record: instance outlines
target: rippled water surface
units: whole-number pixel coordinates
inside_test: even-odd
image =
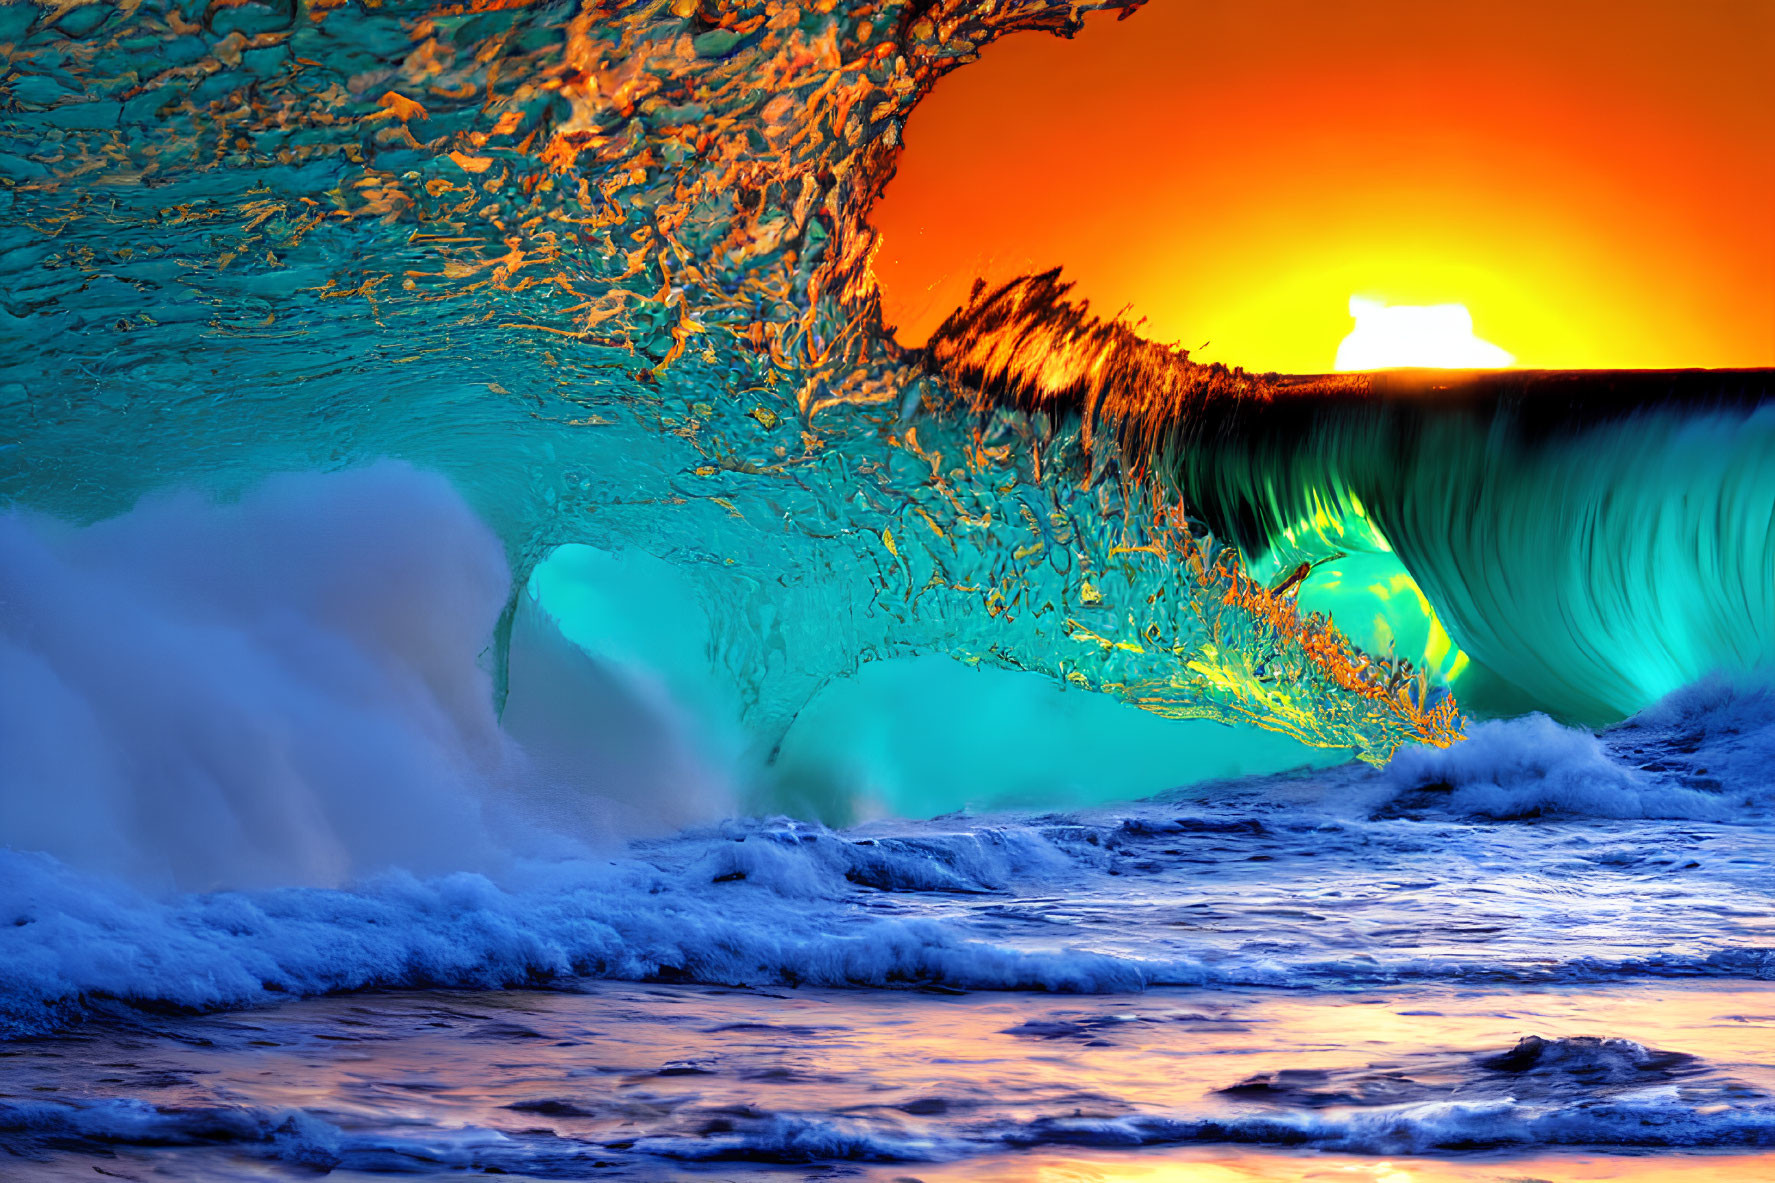
[[[69,1159],[53,1150],[84,1137],[53,1129],[15,1143],[11,1168],[28,1178],[83,1177],[102,1146],[104,1169],[131,1178],[248,1179],[337,1163],[344,1172],[490,1170],[542,1177],[831,1177],[1127,1179],[1354,1178],[1399,1182],[1448,1178],[1756,1178],[1758,1157],[1650,1161],[1556,1156],[1523,1175],[1508,1154],[1550,1139],[1659,1144],[1711,1123],[1738,1122],[1740,1144],[1766,1142],[1775,1076],[1775,994],[1768,988],[1657,984],[1594,990],[1554,987],[1506,992],[1441,986],[1327,996],[1258,991],[1155,991],[1136,997],[1065,999],[998,994],[743,990],[596,983],[575,994],[404,992],[318,1000],[209,1019],[106,1021],[75,1034],[14,1046],[0,1071],[14,1132],[20,1103],[30,1096],[81,1097],[84,1114],[111,1127]],[[1120,1159],[1104,1151],[1151,1144],[1184,1148],[1200,1141],[1269,1144],[1263,1153],[1152,1152]],[[1428,1151],[1458,1152],[1443,1163],[1384,1166],[1371,1156],[1412,1158]],[[1316,1148],[1310,1155],[1273,1153],[1298,1142]],[[1090,1147],[1082,1160],[1055,1147]]]
[[[397,880],[353,894],[307,890],[129,903],[127,924],[94,908],[84,923],[137,941],[135,957],[166,957],[159,983],[88,991],[80,1024],[11,1041],[0,1053],[0,1143],[19,1178],[265,1178],[326,1169],[340,1174],[492,1172],[538,1178],[1201,1179],[1761,1179],[1775,1138],[1775,1019],[1766,826],[1753,806],[1716,821],[1719,792],[1682,787],[1677,718],[1713,736],[1689,753],[1737,778],[1767,716],[1761,694],[1712,686],[1595,741],[1532,719],[1494,727],[1451,755],[1221,784],[1153,802],[1074,814],[961,816],[832,830],[806,823],[749,821],[633,845],[620,860],[533,868],[514,882]],[[9,939],[20,964],[82,973],[77,928],[22,914]],[[261,984],[234,997],[255,1008],[211,1013],[224,983],[243,975]],[[1588,791],[1633,762],[1637,795]],[[269,1005],[279,994],[323,992],[345,981],[360,991]],[[1654,817],[1586,816],[1597,803]]]

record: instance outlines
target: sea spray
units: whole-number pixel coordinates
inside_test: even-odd
[[[0,526],[0,843],[142,882],[192,888],[334,884],[392,866],[419,873],[492,867],[514,854],[546,847],[559,853],[719,816],[728,809],[719,785],[677,741],[669,703],[650,699],[553,633],[546,619],[526,621],[519,664],[527,680],[512,709],[528,750],[500,725],[484,658],[512,581],[499,541],[441,477],[390,461],[342,473],[277,475],[224,503],[190,492],[151,497],[123,516],[77,528],[14,510]]]

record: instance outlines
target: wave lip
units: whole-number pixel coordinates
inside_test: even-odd
[[[1076,425],[1087,454],[1098,435],[1114,435],[1122,469],[1164,475],[1189,511],[1253,562],[1284,573],[1303,563],[1380,556],[1395,558],[1461,652],[1467,672],[1451,686],[1468,703],[1491,701],[1487,714],[1541,709],[1568,720],[1608,724],[1718,667],[1745,672],[1775,668],[1774,540],[1766,528],[1775,504],[1775,369],[1634,371],[1399,370],[1331,375],[1258,375],[1192,362],[1185,351],[1143,339],[1127,324],[1095,318],[1054,271],[980,290],[930,338],[924,361],[944,376],[978,391],[979,408],[1038,411]],[[1334,599],[1345,622],[1386,603],[1348,587]]]

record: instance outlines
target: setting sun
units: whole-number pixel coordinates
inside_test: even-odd
[[[1357,323],[1338,347],[1335,366],[1338,371],[1354,371],[1401,367],[1457,368],[1495,368],[1510,366],[1515,359],[1509,352],[1475,335],[1472,315],[1462,303],[1425,306],[1390,306],[1379,300],[1352,295],[1348,310]]]
[[[1487,5],[1429,6],[1394,0],[1353,7],[1304,0],[1154,4],[1125,21],[1091,16],[1074,42],[1030,33],[986,48],[979,64],[946,77],[905,126],[906,153],[872,218],[883,234],[873,265],[900,341],[916,346],[966,297],[976,274],[993,283],[1059,266],[1098,313],[1145,318],[1142,335],[1187,347],[1193,359],[1263,371],[1323,373],[1335,365],[1351,293],[1384,295],[1389,305],[1464,305],[1483,339],[1499,344],[1522,368],[1711,367],[1775,364],[1775,220],[1768,217],[1775,180],[1775,77],[1765,67],[1772,8],[1752,2],[1679,6],[1650,0],[1553,6],[1510,0]]]

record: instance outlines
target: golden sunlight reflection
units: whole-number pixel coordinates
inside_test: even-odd
[[[1775,992],[1769,984],[1647,981],[1595,989],[1515,986],[1490,991],[1443,985],[1355,995],[1231,990],[1153,990],[1136,996],[946,995],[805,988],[786,992],[583,981],[576,992],[422,992],[316,998],[249,1013],[207,1016],[172,1036],[99,1028],[50,1040],[67,1053],[27,1057],[7,1068],[8,1095],[86,1090],[108,1062],[140,1063],[168,1079],[155,1103],[190,1109],[223,1105],[339,1114],[357,1137],[408,1137],[416,1130],[549,1131],[560,1138],[612,1145],[707,1136],[711,1115],[834,1113],[897,1137],[944,1138],[995,1122],[1023,1123],[1048,1115],[1229,1115],[1277,1108],[1219,1091],[1240,1081],[1290,1071],[1334,1073],[1341,1089],[1400,1074],[1445,1097],[1466,1078],[1471,1056],[1509,1048],[1524,1036],[1608,1035],[1690,1055],[1757,1097],[1775,1090]],[[1519,1146],[1444,1158],[1300,1151],[1268,1146],[1172,1145],[1147,1149],[1067,1146],[989,1152],[946,1161],[856,1163],[855,1183],[1284,1183],[1603,1183],[1710,1183],[1722,1179],[1775,1179],[1775,1153],[1743,1145],[1736,1154],[1603,1154]],[[805,1183],[805,1163],[777,1172],[762,1164],[744,1174],[755,1183]]]
[[[1348,308],[1356,324],[1338,347],[1335,364],[1337,371],[1355,371],[1402,367],[1452,368],[1496,368],[1509,366],[1516,360],[1509,352],[1475,335],[1472,317],[1465,305],[1453,303],[1422,306],[1401,305],[1389,306],[1384,301],[1352,295]]]

